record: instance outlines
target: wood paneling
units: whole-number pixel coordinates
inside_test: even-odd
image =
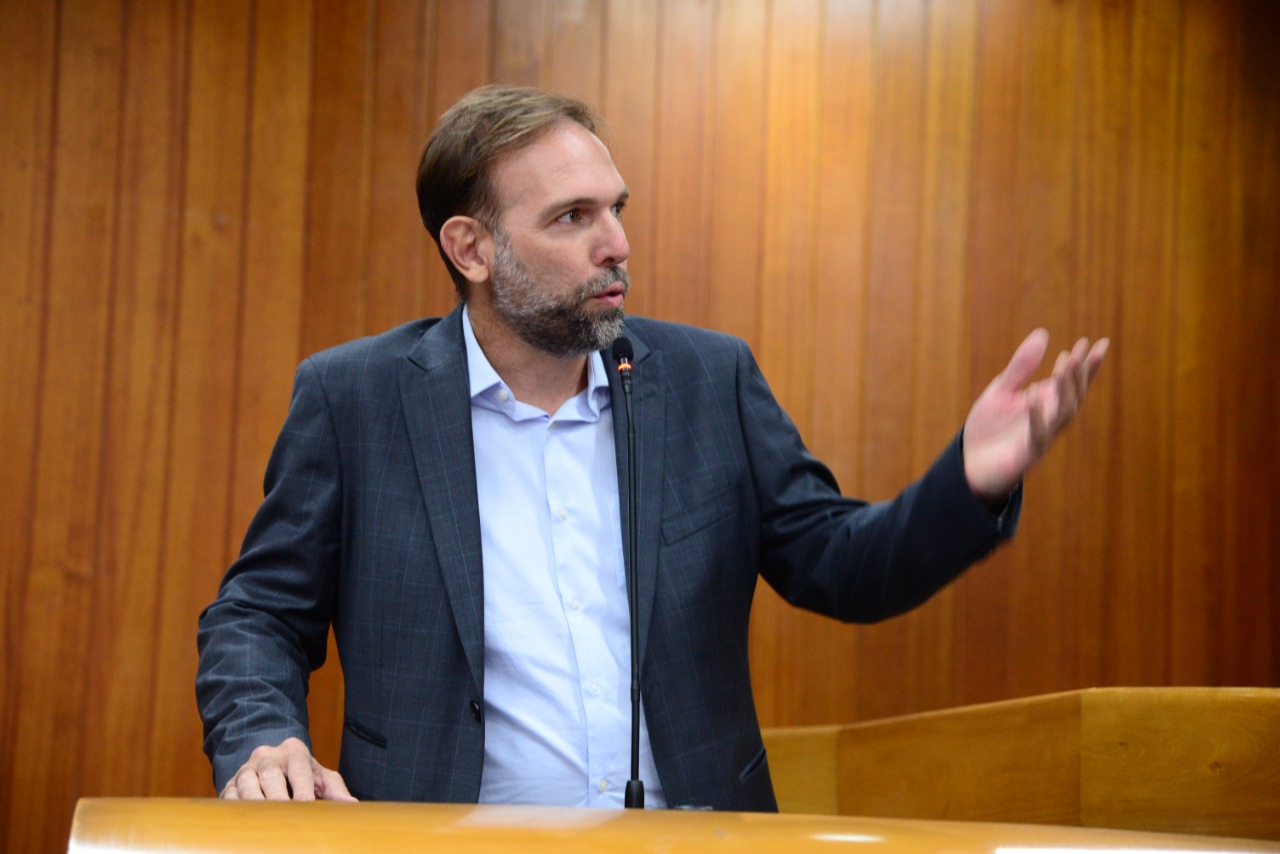
[[[1151,0],[1133,4],[1130,39],[1130,84],[1126,99],[1124,173],[1114,188],[1124,193],[1124,210],[1114,229],[1121,235],[1120,268],[1110,289],[1118,309],[1116,340],[1123,349],[1108,369],[1114,369],[1109,396],[1115,403],[1115,418],[1109,444],[1113,454],[1108,552],[1111,565],[1125,566],[1127,571],[1105,573],[1103,613],[1103,680],[1109,684],[1154,685],[1170,679],[1168,637],[1171,617],[1172,471],[1175,425],[1172,408],[1176,302],[1172,282],[1177,169],[1177,119],[1179,114],[1181,2]],[[1130,341],[1137,342],[1136,358],[1127,356]],[[1146,285],[1154,280],[1166,283],[1157,289]],[[1123,395],[1124,389],[1140,389],[1142,393]]]
[[[25,652],[24,633],[34,592],[32,584],[34,497],[40,472],[36,452],[40,423],[48,283],[48,264],[56,76],[58,61],[57,9],[49,4],[0,3],[0,27],[12,42],[12,49],[0,52],[0,120],[5,123],[0,138],[0,219],[5,237],[0,243],[0,378],[7,393],[0,395],[0,427],[6,464],[0,467],[0,559],[4,563],[0,584],[0,679],[0,769],[6,793],[18,785],[41,786],[32,757],[18,755],[16,738],[25,707],[39,698],[25,699],[35,666]],[[0,795],[0,827],[12,827],[15,805],[11,797]]]
[[[855,724],[765,729],[764,738],[782,811],[918,819],[1050,824],[1280,840],[1280,690],[1260,688],[1092,688],[1090,689],[923,713]]]
[[[628,309],[646,315],[652,313],[655,201],[656,106],[658,98],[658,4],[641,0],[609,0],[605,13],[608,28],[605,34],[604,91],[601,108],[611,122],[606,131],[617,165],[631,193],[623,216],[631,248],[628,269],[637,285],[628,294]]]
[[[837,801],[840,814],[1067,825],[1079,825],[1081,788],[1080,760],[1081,700],[1077,694],[1059,694],[892,718],[839,728],[837,738]],[[825,727],[817,729],[817,738],[825,740]]]
[[[13,851],[59,848],[77,795],[209,793],[192,693],[195,625],[257,504],[264,462],[286,408],[293,365],[312,350],[453,306],[453,288],[418,220],[411,187],[419,149],[435,118],[466,90],[492,80],[558,87],[598,102],[628,187],[633,312],[720,328],[749,340],[779,398],[849,494],[884,499],[921,471],[959,428],[970,403],[1035,324],[1064,346],[1077,334],[1113,335],[1116,346],[1083,417],[1030,480],[1019,539],[913,615],[878,627],[849,627],[793,611],[761,588],[751,646],[760,716],[769,725],[833,723],[1092,685],[1275,684],[1280,677],[1280,378],[1271,337],[1280,324],[1280,70],[1280,11],[1259,0],[904,0],[354,0],[268,4],[239,0],[0,0],[0,382],[0,470],[0,846]],[[336,759],[342,682],[331,665],[315,675],[311,701],[317,753]]]
[[[712,113],[707,108],[711,93],[711,69],[714,38],[713,4],[707,0],[692,0],[683,3],[663,4],[657,22],[657,51],[653,193],[651,239],[653,244],[650,279],[637,289],[651,292],[643,311],[667,319],[682,318],[691,323],[704,323],[712,278],[706,250],[711,222],[707,190],[712,169],[708,139]],[[629,133],[625,115],[612,118],[616,134]]]

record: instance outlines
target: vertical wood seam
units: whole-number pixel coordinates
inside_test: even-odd
[[[371,240],[373,213],[373,160],[375,156],[374,133],[375,129],[379,46],[379,11],[378,0],[370,0],[366,18],[366,46],[363,70],[362,157],[360,176],[361,202],[359,227],[361,256],[359,260],[360,281],[356,285],[356,318],[355,329],[360,336],[370,334],[367,324],[371,268]]]
[[[106,556],[102,543],[108,538],[104,530],[107,517],[109,460],[115,447],[110,431],[113,408],[112,379],[116,364],[115,339],[114,333],[122,259],[122,229],[121,202],[124,192],[124,167],[126,132],[125,118],[130,76],[128,47],[132,4],[131,0],[123,0],[120,7],[119,36],[120,49],[115,117],[116,126],[115,171],[112,193],[112,217],[105,300],[103,356],[100,371],[103,392],[99,410],[100,431],[104,439],[97,450],[98,475],[92,525],[93,553],[90,560],[93,582],[88,585],[87,596],[91,610],[86,633],[91,649],[104,649],[109,642],[112,617],[108,612],[112,603],[112,591],[118,582],[115,555]],[[92,656],[86,656],[82,666],[81,682],[84,686],[79,715],[86,718],[93,704],[93,676],[99,665]],[[84,754],[85,727],[82,723],[77,734],[80,753]],[[83,775],[77,778],[76,796],[83,794]],[[98,595],[106,589],[106,603],[99,601]]]
[[[5,615],[5,653],[9,672],[9,683],[4,686],[6,695],[5,709],[0,715],[6,727],[0,735],[0,743],[11,748],[0,752],[0,770],[5,781],[13,782],[17,766],[17,742],[25,668],[18,653],[27,622],[27,591],[34,561],[36,513],[35,504],[39,470],[50,313],[48,296],[51,284],[52,242],[57,164],[54,154],[57,148],[59,91],[61,71],[62,3],[54,4],[52,54],[48,87],[50,102],[43,195],[45,215],[44,228],[31,230],[30,258],[34,261],[28,273],[28,281],[38,278],[39,311],[33,400],[31,457],[27,466],[29,474],[25,503],[25,553],[7,581],[10,595],[7,601],[12,614]],[[13,805],[13,785],[6,785],[0,798],[0,815],[9,840],[16,838],[17,824],[10,821]],[[32,209],[36,208],[40,192],[32,192]]]
[[[1182,181],[1183,151],[1187,144],[1183,134],[1185,69],[1188,16],[1185,0],[1179,0],[1174,101],[1173,134],[1175,142],[1171,176],[1172,196],[1170,208],[1168,249],[1169,259],[1168,283],[1171,307],[1169,334],[1166,339],[1169,369],[1167,377],[1167,398],[1170,416],[1168,429],[1169,513],[1167,552],[1170,560],[1166,607],[1165,655],[1165,681],[1172,679],[1174,672],[1177,596],[1173,565],[1179,542],[1176,520],[1177,496],[1177,476],[1179,459],[1177,419],[1180,384],[1178,380],[1180,363],[1179,352],[1176,342],[1182,308],[1180,283],[1181,278],[1182,208]]]
[[[651,124],[649,154],[651,167],[649,184],[652,197],[649,206],[649,226],[648,231],[651,243],[655,244],[658,231],[660,192],[662,173],[662,163],[658,155],[658,144],[663,128],[663,86],[664,40],[663,35],[666,24],[666,0],[658,0],[655,15],[654,37],[655,41],[653,85],[653,120]],[[649,305],[652,311],[658,304],[659,279],[656,274],[660,265],[651,246],[650,257]]]
[[[232,545],[237,533],[234,529],[236,500],[235,479],[237,470],[236,453],[245,412],[240,403],[244,384],[244,335],[247,304],[246,291],[249,285],[248,246],[252,207],[252,180],[254,169],[253,131],[257,108],[256,88],[258,36],[257,0],[249,0],[244,60],[246,64],[244,119],[240,175],[241,187],[238,262],[234,337],[231,348],[234,364],[231,380],[231,399],[237,404],[231,408],[225,496],[223,512],[222,567],[228,567],[234,558]]]

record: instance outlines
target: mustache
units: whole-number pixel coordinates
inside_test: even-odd
[[[601,274],[583,283],[578,289],[578,296],[583,300],[597,296],[611,288],[614,284],[622,283],[624,296],[630,290],[630,274],[622,267],[613,267]]]

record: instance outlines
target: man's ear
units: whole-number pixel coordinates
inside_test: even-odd
[[[450,218],[442,225],[440,233],[440,246],[458,271],[469,281],[477,284],[488,280],[490,274],[488,257],[484,250],[485,244],[492,241],[487,229],[477,220],[467,216],[458,215]]]

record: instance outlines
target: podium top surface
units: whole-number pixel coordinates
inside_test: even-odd
[[[132,798],[86,798],[78,803],[68,848],[72,852],[180,851],[187,852],[314,852],[427,850],[560,852],[565,850],[695,852],[715,851],[760,852],[854,851],[875,854],[886,852],[998,852],[1002,854],[1072,854],[1155,851],[1280,852],[1280,843],[1241,839],[1030,825],[716,812],[626,811],[546,807],[371,803],[252,803],[199,799]]]

